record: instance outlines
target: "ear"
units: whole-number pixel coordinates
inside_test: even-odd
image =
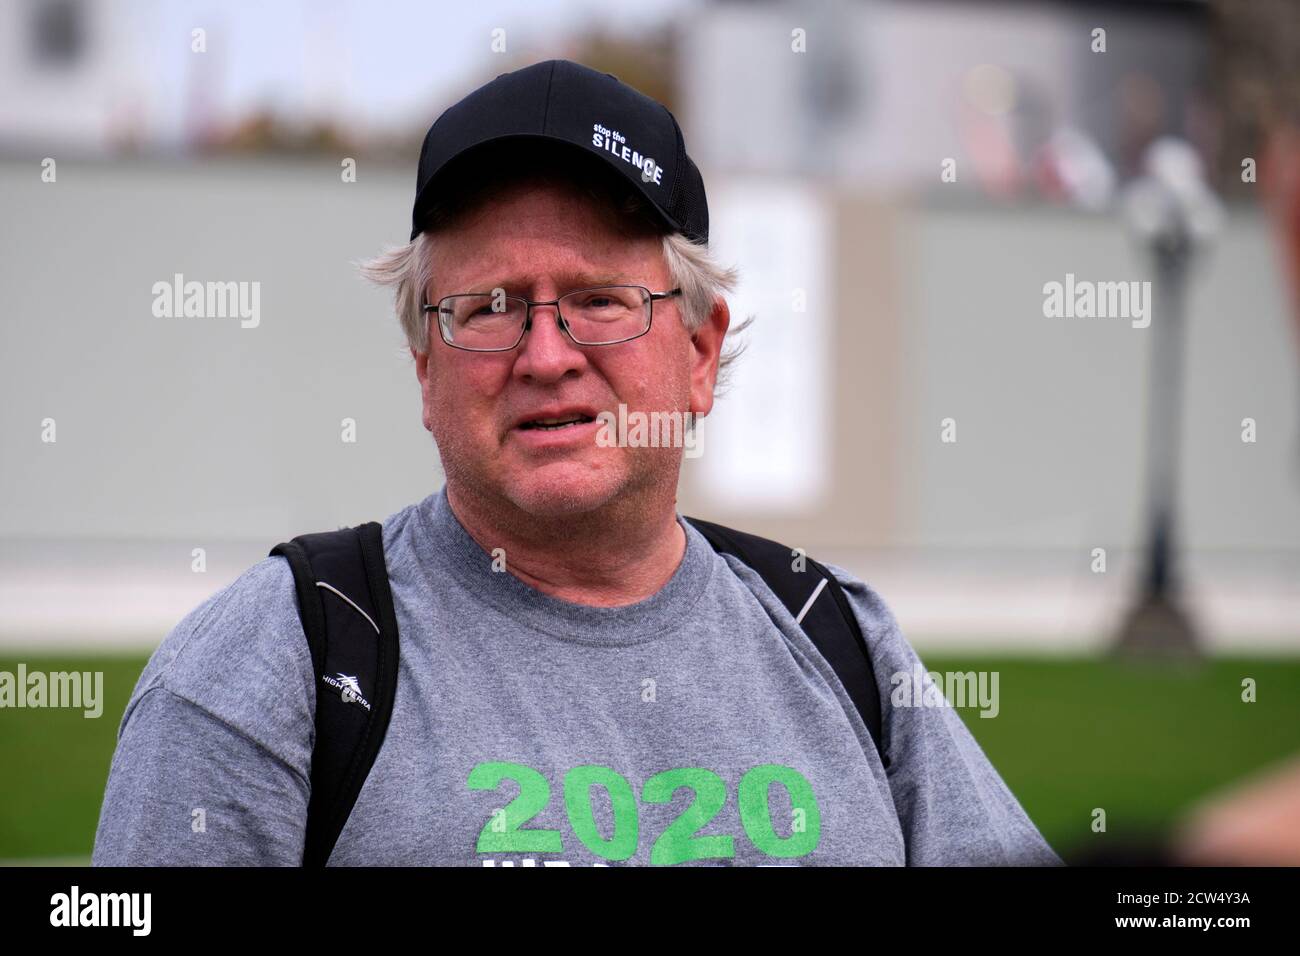
[[[431,350],[421,354],[411,347],[411,353],[415,367],[416,374],[420,385],[422,412],[422,422],[426,430],[430,430],[430,421],[428,413],[429,394],[428,389],[430,371],[429,366],[429,361],[431,354]]]
[[[690,411],[701,417],[708,415],[713,405],[714,391],[722,346],[730,321],[729,308],[724,298],[718,296],[708,317],[691,337],[692,359]]]
[[[429,372],[428,365],[430,356],[429,352],[421,353],[417,352],[413,347],[410,350],[418,380],[421,386],[422,392],[428,377]]]

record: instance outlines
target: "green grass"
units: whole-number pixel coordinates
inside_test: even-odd
[[[20,659],[30,671],[103,671],[104,704],[99,718],[86,718],[80,709],[0,709],[0,860],[14,858],[88,856],[92,847],[102,798],[119,724],[127,702],[146,661],[144,657],[0,657],[0,670],[15,673]]]
[[[1036,659],[925,655],[925,665],[933,671],[998,671],[1000,713],[984,720],[973,707],[959,712],[989,757],[1051,844],[1067,858],[1106,839],[1141,839],[1160,835],[1194,800],[1300,749],[1300,659],[1216,659],[1189,670],[1144,666],[1094,659]],[[103,670],[105,706],[100,719],[85,719],[78,710],[0,710],[0,860],[88,858],[120,718],[146,657],[133,657],[22,658],[29,671]],[[1103,838],[1089,830],[1094,807],[1107,811],[1107,833]],[[1257,680],[1258,702],[1241,702],[1241,680],[1247,676]],[[15,671],[19,658],[0,658],[0,670]]]
[[[1300,750],[1300,658],[1218,658],[1187,668],[1093,659],[954,659],[927,655],[925,665],[934,671],[982,669],[999,672],[1000,713],[994,719],[979,718],[976,708],[958,711],[986,753],[1050,843],[1066,858],[1097,849],[1099,840],[1157,841],[1196,800]],[[1106,810],[1106,835],[1091,831],[1093,808]],[[1242,679],[1255,679],[1257,701],[1242,702]]]

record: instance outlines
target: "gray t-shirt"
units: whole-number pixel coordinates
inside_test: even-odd
[[[747,565],[721,554],[679,516],[688,540],[681,565],[661,591],[633,605],[601,609],[548,596],[493,565],[451,512],[444,489],[384,519],[383,537],[400,635],[399,679],[386,738],[330,859],[329,865],[800,865],[1060,864],[952,708],[891,706],[891,674],[911,674],[919,660],[882,600],[865,583],[833,565],[868,641],[883,702],[892,764],[886,772],[864,723],[836,676],[782,604]],[[260,562],[186,616],[153,654],[125,708],[92,854],[94,865],[299,865],[303,852],[317,689],[288,563],[276,556]]]

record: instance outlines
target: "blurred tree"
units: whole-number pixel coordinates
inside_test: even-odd
[[[204,152],[226,154],[230,153],[241,154],[257,153],[354,155],[358,152],[346,133],[333,124],[320,122],[309,125],[292,125],[269,110],[260,110],[246,116],[239,122],[208,137],[203,144]]]

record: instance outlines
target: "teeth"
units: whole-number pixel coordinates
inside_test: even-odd
[[[585,416],[578,416],[567,418],[551,418],[534,420],[526,423],[523,427],[528,428],[536,428],[550,430],[554,430],[586,422],[592,420]]]

